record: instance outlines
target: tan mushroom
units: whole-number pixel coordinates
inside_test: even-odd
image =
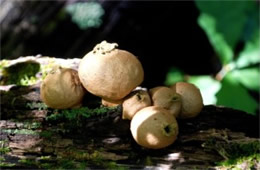
[[[154,88],[153,88],[149,90],[151,96],[152,102],[154,106],[158,106],[163,108],[167,110],[169,110],[169,112],[177,118],[181,110],[181,96],[172,90],[171,88],[163,86],[159,86]]]
[[[83,87],[78,77],[78,73],[74,70],[69,68],[56,67],[58,68],[55,68],[46,76],[41,85],[40,92],[41,98],[44,103],[51,108],[58,109],[64,109],[71,108],[80,107],[85,93],[86,91]]]
[[[123,119],[127,119],[131,120],[136,113],[137,112],[143,108],[150,106],[151,106],[151,99],[148,92],[144,90],[136,90],[132,92],[126,97],[126,98],[123,102],[122,106],[123,106],[122,120]]]
[[[109,43],[104,41],[94,47],[92,51],[85,55],[80,64],[79,69],[79,77],[83,85],[89,92],[106,100],[119,100],[123,98],[127,95],[140,84],[142,83],[144,76],[144,72],[141,64],[136,56],[127,51],[118,49],[116,43]]]
[[[193,84],[184,82],[178,82],[172,86],[171,87],[175,92],[181,95],[182,103],[182,107],[181,112],[179,116],[179,118],[184,118],[182,119],[196,117],[201,111],[203,107],[203,101],[202,96],[199,89]]]
[[[160,149],[168,146],[174,143],[174,142],[177,138],[178,132],[178,125],[176,120],[175,117],[170,114],[169,111],[157,106],[150,106],[145,108],[144,108],[137,112],[131,121],[130,129],[133,137],[138,144],[144,147],[154,149]]]

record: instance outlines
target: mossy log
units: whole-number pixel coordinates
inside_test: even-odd
[[[1,118],[0,122],[1,134],[1,140],[0,147],[1,151],[0,164],[1,168],[13,168],[54,169],[58,168],[69,169],[84,169],[88,168],[109,169],[142,169],[146,168],[179,169],[216,169],[220,166],[216,163],[237,157],[231,154],[243,154],[240,156],[249,156],[253,152],[259,155],[259,117],[250,115],[242,111],[236,110],[229,108],[211,105],[205,106],[199,116],[195,118],[183,120],[178,120],[180,132],[177,141],[169,147],[158,150],[152,150],[143,148],[135,143],[132,137],[129,129],[130,121],[121,119],[121,110],[120,106],[114,109],[106,109],[99,107],[101,99],[90,95],[86,96],[83,106],[92,109],[98,108],[102,110],[102,114],[93,115],[89,117],[55,117],[57,114],[66,114],[59,110],[50,109],[45,107],[40,98],[39,81],[37,84],[29,86],[1,85]],[[260,169],[260,164],[259,160],[254,160],[253,165],[245,161],[241,166],[241,169],[253,168]],[[67,113],[76,114],[74,110],[67,110]]]

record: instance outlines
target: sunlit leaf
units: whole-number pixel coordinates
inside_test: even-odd
[[[165,85],[169,86],[172,85],[177,82],[184,81],[184,73],[180,70],[174,67],[172,67],[169,71],[166,76]]]
[[[255,64],[260,63],[260,52],[259,35],[259,30],[257,30],[252,39],[248,41],[247,42],[244,49],[243,50],[239,55],[239,56],[236,62],[236,66],[239,68],[241,68],[249,66],[253,64]]]
[[[260,69],[258,67],[254,67],[254,68],[241,69],[239,70],[237,69],[231,72],[230,74],[235,78],[242,84],[247,88],[251,89],[252,90],[259,91],[260,85]]]
[[[216,104],[217,100],[216,96],[215,96],[218,91],[219,91],[221,87],[221,83],[218,81],[209,76],[191,76],[188,82],[195,84],[200,90],[203,98],[203,102],[205,105],[210,104]]]
[[[240,85],[239,81],[230,74],[227,74],[223,80],[222,81],[222,86],[220,90],[216,95],[217,99],[217,105],[221,105],[232,108],[242,110],[251,114],[256,114],[256,111],[259,106],[255,99],[251,97],[247,90]]]
[[[250,10],[254,9],[257,4],[253,1],[205,1],[197,0],[196,3],[197,6],[202,13],[205,13],[215,18],[216,22],[216,31],[222,34],[225,38],[228,44],[233,48],[239,40],[245,24],[248,13]]]
[[[199,24],[205,31],[208,37],[210,42],[219,56],[222,63],[225,64],[229,63],[232,59],[234,54],[233,53],[232,47],[228,44],[224,36],[216,30],[216,22],[215,18],[209,15],[204,13],[203,15],[202,13],[198,19]]]
[[[197,0],[196,3],[197,6],[202,13],[198,19],[199,26],[200,25],[206,33],[208,37],[210,42],[219,56],[223,64],[226,64],[232,60],[233,56],[233,51],[241,37],[244,32],[244,28],[247,21],[248,15],[248,11],[249,11],[255,8],[256,4],[254,1],[205,1]]]
[[[72,16],[72,21],[78,25],[81,29],[86,29],[92,27],[98,27],[100,26],[102,22],[101,17],[103,16],[104,12],[104,10],[100,4],[96,2],[80,2],[76,3],[73,3],[69,5],[66,7],[66,11]]]

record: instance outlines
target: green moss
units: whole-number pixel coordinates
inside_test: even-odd
[[[16,124],[17,128],[16,132],[15,129],[6,129],[2,132],[11,133],[17,133],[17,132],[19,133],[25,131],[22,129],[33,130],[38,129],[42,127],[42,123],[40,122],[35,121],[31,120],[23,120],[22,122],[19,120],[15,119],[11,119],[10,121],[17,124],[17,126]],[[20,130],[22,131],[19,131]]]
[[[2,72],[4,68],[8,66],[9,62],[10,61],[3,59],[5,60],[1,60],[0,63],[0,72]]]
[[[85,129],[86,124],[88,123],[90,118],[97,119],[101,119],[104,117],[110,116],[108,115],[115,112],[119,112],[119,107],[112,108],[104,107],[97,108],[93,109],[91,109],[87,107],[81,107],[83,108],[74,109],[58,110],[54,110],[52,114],[47,116],[46,118],[46,122],[57,125],[57,129],[52,129],[52,131],[56,133],[56,132],[65,134],[69,134],[74,135],[78,133],[79,134],[83,134],[87,132]]]
[[[242,169],[241,166],[242,164],[246,164],[248,168],[245,169],[256,169],[257,164],[260,164],[260,155],[258,154],[252,154],[254,155],[247,156],[243,156],[238,158],[230,159],[220,162],[217,163],[218,166],[225,167],[229,169]]]
[[[40,158],[36,160],[37,159],[22,159],[18,161],[21,165],[32,168],[47,169],[87,169],[91,168],[108,169],[118,169],[122,170],[125,169],[129,169],[126,167],[118,164],[114,161],[110,161],[104,160],[98,150],[91,153],[81,152],[74,148],[70,148],[61,155],[56,156],[58,157],[47,156],[43,156]]]
[[[42,127],[42,124],[39,122],[32,121],[26,120],[22,122],[23,126],[21,127],[24,129],[32,130],[33,129],[38,129]],[[14,122],[19,123],[19,121],[15,120],[14,121]]]
[[[73,109],[59,110],[55,110],[54,113],[46,117],[47,122],[48,121],[63,120],[76,121],[76,122],[80,121],[83,118],[88,118],[92,117],[105,115],[110,112],[116,111],[119,108],[115,107],[111,108],[107,107],[103,107],[92,109],[87,108],[89,107],[80,107],[82,108]]]
[[[153,163],[150,156],[147,156],[144,161],[144,162],[146,166],[150,166],[154,164]]]
[[[99,150],[102,150],[102,148],[100,149],[88,152],[83,152],[80,150],[75,149],[77,148],[70,148],[61,155],[62,159],[67,160],[74,160],[74,162],[70,162],[69,164],[62,164],[66,162],[64,161],[60,161],[63,167],[69,168],[67,167],[70,166],[74,166],[74,168],[76,168],[85,169],[87,166],[94,167],[101,169],[127,169],[126,167],[119,165],[114,161],[110,161],[106,160],[105,161],[103,157]]]
[[[256,165],[256,164],[260,164],[260,142],[256,141],[254,142],[253,142],[245,144],[233,144],[229,146],[226,150],[228,157],[228,159],[217,163],[219,165],[232,168],[239,168],[239,165],[245,163],[248,165],[249,169],[254,169]]]
[[[3,67],[2,70],[2,76],[4,77],[0,84],[2,84],[6,85],[7,84],[27,85],[30,85],[35,84],[37,80],[36,75],[40,70],[40,64],[36,62],[32,61],[28,62],[23,62],[12,65],[7,67]]]
[[[90,153],[79,151],[75,148],[71,148],[67,150],[62,154],[62,157],[65,159],[73,159],[79,161],[87,161],[98,162],[102,162],[102,158],[99,152],[100,151],[95,151],[91,153]]]
[[[260,143],[257,141],[248,143],[244,144],[238,143],[233,143],[225,145],[220,145],[218,146],[220,154],[223,156],[224,156],[229,159],[236,160],[234,159],[239,159],[245,157],[249,157],[255,154],[260,154]]]
[[[54,132],[48,131],[41,131],[39,134],[40,136],[46,138],[51,138],[49,137],[53,136]]]
[[[4,168],[13,167],[16,165],[13,163],[4,162],[0,162],[0,167]]]
[[[45,103],[41,102],[33,102],[29,103],[26,103],[26,107],[31,109],[46,110],[48,107]]]
[[[21,62],[10,66],[10,61],[8,60],[4,60],[0,61],[0,74],[2,77],[1,82],[0,80],[0,85],[5,85],[12,84],[28,86],[28,85],[32,85],[38,82],[38,81],[42,81],[47,75],[52,68],[56,65],[57,65],[55,60],[54,58],[50,58],[49,60],[48,58],[48,64],[40,65],[41,64],[35,61],[31,61]],[[36,76],[37,73],[40,76]]]
[[[32,168],[45,169],[51,169],[55,168],[56,169],[55,167],[57,167],[57,163],[50,159],[41,159],[37,160],[33,159],[22,159],[18,161],[21,165]],[[44,161],[43,160],[47,162],[42,162],[40,161]],[[46,161],[51,161],[49,162]]]
[[[61,158],[57,159],[56,160],[55,164],[54,162],[42,163],[38,163],[38,168],[43,169],[87,169],[88,164],[85,162],[79,162],[73,159],[59,159]]]
[[[37,83],[37,78],[35,76],[31,76],[29,77],[26,75],[24,75],[24,77],[20,79],[20,83],[16,83],[16,84],[26,86],[32,85]]]
[[[43,169],[53,169],[53,164],[49,163],[42,163],[41,165],[40,163],[40,168]]]
[[[107,161],[109,162],[104,162],[103,167],[104,168],[114,170],[114,169],[121,170],[125,170],[130,169],[124,166],[120,165],[113,161]]]
[[[9,147],[1,147],[0,149],[0,153],[3,154],[5,154],[11,151]]]
[[[11,150],[7,145],[6,143],[8,142],[6,141],[1,140],[0,143],[0,154],[2,154],[0,155],[5,154],[11,151]]]
[[[2,132],[10,134],[14,134],[29,135],[38,135],[39,133],[33,130],[27,129],[3,129]]]
[[[258,162],[259,165],[260,163],[260,142],[258,141],[251,141],[253,142],[248,141],[247,143],[237,143],[233,142],[233,143],[214,140],[215,139],[210,139],[210,140],[206,142],[203,146],[207,148],[213,149],[219,153],[225,160],[215,163],[220,166],[231,167],[237,167],[241,164],[245,162],[247,162],[245,163],[251,167],[249,168],[254,168]]]
[[[253,142],[252,142],[244,144],[235,143],[230,146],[227,151],[230,156],[230,158],[234,159],[239,158],[242,156],[242,157],[246,157],[256,154],[260,154],[260,143],[259,141],[255,141]]]
[[[32,159],[21,159],[19,160],[18,161],[18,162],[23,164],[26,165],[33,166],[31,165],[35,166],[36,165],[36,161]]]
[[[88,164],[85,162],[80,162],[74,159],[60,158],[52,158],[50,159],[41,159],[37,160],[33,159],[22,159],[18,161],[21,165],[32,168],[43,169],[86,169]]]
[[[41,160],[51,160],[53,158],[50,156],[42,156],[38,159]]]
[[[61,160],[59,163],[58,169],[73,169],[77,168],[77,165],[75,161],[74,160],[70,160],[64,159],[65,160]]]
[[[41,127],[42,126],[40,122],[25,122],[25,126],[23,126],[27,129],[37,129]]]

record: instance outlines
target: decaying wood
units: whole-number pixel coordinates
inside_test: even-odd
[[[54,110],[41,107],[40,93],[39,89],[40,83],[32,86],[1,86],[1,118],[0,122],[1,134],[1,148],[7,151],[1,151],[3,160],[1,165],[6,164],[2,167],[21,168],[41,168],[54,168],[65,161],[71,160],[79,169],[82,163],[86,163],[88,168],[115,168],[124,167],[132,169],[147,168],[184,169],[216,169],[216,162],[228,159],[228,155],[225,152],[225,148],[233,144],[243,144],[253,142],[259,142],[259,126],[258,117],[247,114],[244,112],[228,108],[210,105],[204,107],[200,115],[196,118],[184,120],[178,120],[180,132],[177,141],[172,145],[166,148],[159,150],[151,150],[143,148],[136,144],[131,135],[129,128],[130,121],[122,120],[120,107],[104,116],[93,117],[85,120],[83,125],[78,128],[75,122],[75,129],[71,129],[66,122],[50,121],[45,118],[52,114]],[[92,99],[96,101],[101,100],[97,98],[91,98],[91,100],[87,99],[84,105],[88,106]],[[256,161],[255,168],[260,168],[260,163]],[[117,164],[106,164],[104,163],[114,162]],[[31,160],[30,164],[27,160]]]

